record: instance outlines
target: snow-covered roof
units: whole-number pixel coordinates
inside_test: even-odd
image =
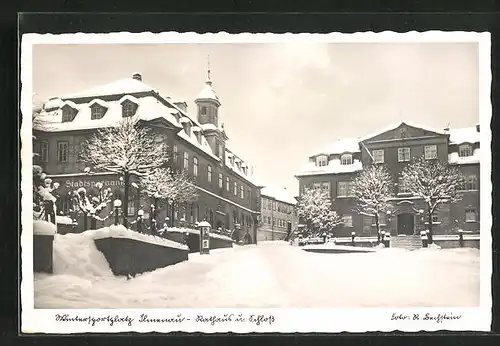
[[[275,199],[282,202],[295,205],[296,204],[296,200],[293,195],[289,191],[284,188],[280,188],[269,186],[265,186],[261,191],[261,195],[274,198]]]
[[[127,100],[132,102],[136,104],[140,103],[139,102],[137,98],[131,95],[124,95],[118,102],[121,104],[125,101]]]
[[[208,79],[203,88],[197,96],[196,99],[197,100],[203,99],[214,100],[220,103],[219,99],[217,95],[212,87],[211,83]]]
[[[458,128],[449,130],[450,138],[450,144],[474,143],[480,143],[480,134],[475,127],[467,127],[465,128]]]
[[[465,164],[476,164],[480,163],[480,148],[478,148],[473,151],[473,155],[472,156],[460,157],[458,152],[453,152],[448,154],[448,162],[451,164],[456,164],[460,165]]]
[[[201,124],[200,127],[204,130],[217,130],[217,128],[214,124],[208,123],[204,123],[206,124]]]
[[[339,139],[331,143],[325,147],[315,152],[312,156],[316,156],[322,154],[328,155],[332,154],[353,153],[360,152],[359,145],[359,138],[348,138],[346,139]]]
[[[67,100],[62,103],[61,108],[67,105],[67,106],[71,106],[70,107],[77,110],[80,109],[80,106],[73,102],[69,100]]]
[[[44,106],[43,104],[43,109],[48,110],[62,107],[64,103],[64,101],[59,98],[51,98],[49,101],[45,102]]]
[[[251,183],[257,186],[263,186],[259,178],[253,173],[248,164],[244,167],[240,165],[236,164],[236,160],[240,160],[240,162],[245,162],[241,158],[237,157],[226,145],[225,156],[225,163],[226,167],[239,176],[245,179]],[[229,158],[234,157],[235,159],[234,165]],[[247,168],[245,171],[241,168]]]
[[[302,167],[299,173],[296,174],[296,176],[301,176],[316,175],[327,174],[350,173],[360,171],[363,169],[361,161],[355,159],[352,164],[348,165],[341,165],[340,159],[334,159],[330,160],[327,166],[316,166],[315,162],[310,162]]]
[[[61,99],[71,99],[96,96],[128,94],[142,92],[150,91],[154,90],[154,88],[136,79],[132,78],[124,78],[116,81],[89,89],[62,96]]]
[[[210,156],[214,159],[220,162],[220,158],[215,155],[212,150],[205,137],[201,136],[201,144],[199,143],[197,138],[195,137],[197,136],[192,133],[188,135],[184,130],[180,130],[177,135],[181,138],[187,141]]]
[[[187,117],[182,117],[180,120],[181,123],[191,123],[191,120]]]
[[[377,136],[385,132],[393,130],[404,124],[411,127],[418,128],[428,131],[433,132],[444,135],[448,133],[444,130],[440,130],[431,128],[427,126],[418,124],[404,120],[398,123],[395,123],[388,126],[375,132],[359,138],[359,141],[364,141],[376,136]]]
[[[91,110],[90,105],[94,102],[78,104],[78,111],[73,121],[67,122],[62,122],[62,111],[59,109],[52,111],[42,111],[39,118],[42,125],[41,131],[55,132],[79,130],[116,126],[122,118],[122,109],[121,100],[117,101],[110,101],[106,102],[108,110],[102,119],[91,119]],[[175,109],[166,107],[155,98],[151,96],[138,99],[133,97],[134,102],[139,105],[134,116],[137,120],[149,121],[159,118],[163,118],[176,127],[180,127],[172,114],[177,112]]]

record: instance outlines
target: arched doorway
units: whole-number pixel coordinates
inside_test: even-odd
[[[397,229],[398,235],[412,235],[414,234],[415,224],[415,218],[414,214],[410,213],[401,213],[397,215]]]
[[[246,244],[252,244],[253,242],[252,243],[252,238],[250,234],[248,233],[246,233],[243,238],[243,243]]]

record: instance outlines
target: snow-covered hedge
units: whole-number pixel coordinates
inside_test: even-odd
[[[174,248],[182,250],[188,250],[188,246],[170,240],[155,236],[141,233],[128,229],[122,225],[111,225],[111,226],[102,228],[97,230],[91,230],[85,232],[92,232],[94,240],[98,239],[109,238],[126,238],[161,246]]]
[[[71,225],[73,224],[73,220],[69,217],[68,216],[56,215],[56,223],[58,224]]]
[[[200,235],[200,230],[187,228],[168,228],[167,232],[187,233],[192,234]],[[235,241],[231,238],[227,236],[216,233],[210,232],[210,237],[233,242]]]
[[[42,220],[34,220],[33,223],[33,234],[36,235],[53,235],[57,233],[57,228],[55,224]]]

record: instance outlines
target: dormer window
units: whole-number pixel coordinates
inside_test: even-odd
[[[91,108],[91,120],[100,119],[104,116],[106,109],[103,107],[99,105],[93,105]]]
[[[316,157],[316,166],[322,167],[323,166],[327,166],[328,164],[328,157],[325,155],[320,155]]]
[[[137,105],[130,101],[126,101],[122,103],[122,116],[125,117],[131,117],[135,114],[137,107]]]
[[[342,155],[341,156],[341,165],[351,165],[352,163],[352,155],[350,154],[344,154]]]
[[[470,144],[463,144],[459,146],[459,157],[467,157],[472,156],[473,152],[472,147]]]
[[[73,121],[76,113],[76,110],[71,107],[72,106],[67,105],[62,108],[62,122],[69,122]]]

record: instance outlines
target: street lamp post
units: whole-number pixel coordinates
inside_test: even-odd
[[[356,233],[353,231],[351,234],[351,245],[354,246],[355,246],[355,239]]]
[[[122,205],[122,203],[120,199],[115,199],[113,203],[114,209],[114,225],[119,225],[119,217],[120,209]]]

